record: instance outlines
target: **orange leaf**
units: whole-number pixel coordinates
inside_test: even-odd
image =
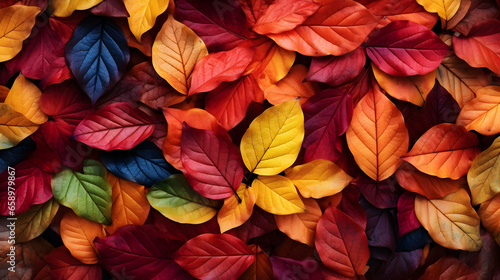
[[[28,119],[34,123],[39,124],[43,124],[48,120],[48,116],[43,112],[40,106],[40,100],[42,93],[39,88],[21,74],[15,79],[15,80],[10,91],[5,100],[4,104],[10,104],[16,111],[25,115]]]
[[[393,76],[385,73],[372,63],[372,67],[374,75],[380,87],[384,89],[387,93],[397,99],[410,102],[418,106],[423,106],[427,95],[434,86],[435,82],[435,71],[432,71],[425,75],[405,76]]]
[[[466,103],[459,115],[456,122],[459,125],[463,125],[468,130],[474,130],[484,135],[494,135],[500,133],[500,86],[489,86],[481,89],[477,92],[477,97],[474,99]]]
[[[40,8],[32,6],[18,5],[14,5],[0,9],[0,62],[8,61],[16,56],[21,50],[23,46],[23,41],[29,37],[36,22],[36,15],[40,12]]]
[[[410,152],[409,152],[401,158],[410,163],[424,173],[442,178],[446,178],[457,179],[467,174],[473,159],[480,153],[479,142],[476,135],[469,132],[462,126],[447,123],[443,123],[432,127],[419,138]]]
[[[254,244],[250,244],[249,247],[256,255],[255,261],[247,269],[239,278],[239,280],[270,280],[274,279],[272,264],[268,256],[259,246]]]
[[[480,278],[479,273],[469,266],[463,262],[456,258],[449,256],[444,256],[433,264],[426,268],[425,273],[418,280],[437,279],[445,279],[468,280],[475,280]]]
[[[407,152],[409,143],[409,137],[402,114],[390,100],[378,90],[370,92],[362,98],[354,109],[352,121],[346,133],[348,146],[352,153],[357,164],[368,176],[374,180],[381,181],[386,179],[392,175],[402,163],[400,157]]]
[[[493,235],[497,244],[500,246],[500,195],[496,195],[493,199],[483,202],[479,208],[478,213],[481,219],[481,222],[485,229]]]
[[[247,184],[241,184],[237,191],[237,193],[241,201],[238,201],[238,198],[234,195],[224,199],[224,204],[218,213],[217,218],[219,225],[221,233],[223,233],[233,228],[237,227],[241,225],[249,219],[252,214],[254,205],[256,201],[255,196],[252,190],[245,185]]]
[[[134,182],[117,177],[110,172],[107,172],[107,178],[112,188],[112,208],[111,212],[112,224],[109,226],[105,226],[105,230],[112,235],[119,228],[128,224],[143,225],[149,214],[150,206],[144,191],[144,187]]]
[[[316,226],[322,215],[322,212],[318,204],[314,199],[310,198],[301,198],[306,208],[305,213],[301,213],[288,215],[275,215],[275,220],[279,230],[286,234],[286,235],[292,239],[308,245],[312,247],[314,246],[314,242],[316,231]]]
[[[273,42],[272,46],[268,53],[268,56],[271,56],[269,61],[266,65],[263,61],[258,61],[260,67],[263,67],[262,70],[258,67],[250,74],[255,76],[259,85],[262,90],[265,90],[269,87],[275,84],[282,79],[289,73],[292,66],[295,60],[296,53],[292,51],[286,50],[277,45]],[[257,48],[257,53],[259,50]]]
[[[319,86],[314,82],[302,82],[308,74],[308,69],[305,65],[297,64],[290,69],[290,71],[286,77],[276,83],[277,84],[266,89],[264,93],[266,98],[271,104],[275,105],[300,97],[300,104],[302,105],[314,94],[319,91]]]
[[[286,49],[298,52],[306,56],[342,55],[354,50],[362,43],[377,24],[376,18],[362,5],[351,0],[324,0],[320,1],[321,7],[303,23],[292,30],[276,34],[267,34],[267,36],[274,40],[277,44]]]
[[[417,195],[415,202],[415,213],[417,218],[435,242],[444,247],[455,250],[479,251],[482,246],[482,241],[480,233],[480,222],[479,217],[470,203],[470,198],[466,190],[461,189],[441,199],[435,199],[429,200],[423,196]]]
[[[97,263],[99,259],[96,248],[93,241],[97,237],[104,238],[106,234],[101,224],[93,222],[78,216],[71,211],[67,211],[62,218],[60,226],[60,234],[64,245],[68,248],[71,253],[71,255],[83,263],[88,264],[93,264]]]
[[[175,168],[183,172],[184,170],[181,160],[181,146],[180,146],[182,134],[182,125],[184,121],[191,127],[199,129],[206,129],[214,131],[230,139],[226,131],[221,127],[213,116],[204,110],[196,108],[185,110],[171,108],[167,108],[163,112],[168,125],[168,132],[163,144],[163,153],[166,160]]]

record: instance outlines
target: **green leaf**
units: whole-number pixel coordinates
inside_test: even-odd
[[[162,181],[158,182],[151,187],[147,194],[147,198],[152,207],[156,209],[166,217],[172,220],[180,223],[199,224],[206,222],[216,215],[218,206],[218,201],[209,199],[202,196],[192,189],[183,174],[175,174]]]
[[[104,166],[100,163],[92,159],[88,159],[83,162],[83,174],[70,169],[66,169],[53,176],[51,184],[54,197],[59,201],[59,203],[72,209],[77,215],[92,221],[108,225],[112,223],[111,217],[112,191],[111,187],[106,177],[107,172]]]
[[[16,243],[21,243],[30,241],[42,234],[48,227],[57,213],[59,208],[59,204],[55,199],[51,199],[44,204],[34,205],[25,212],[17,216],[15,232]]]

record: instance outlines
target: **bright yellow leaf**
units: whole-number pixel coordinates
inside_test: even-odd
[[[15,5],[0,9],[0,62],[8,61],[18,54],[22,48],[23,41],[30,36],[32,28],[35,24],[35,19],[40,10],[40,8],[32,6]]]
[[[112,224],[109,226],[104,226],[106,231],[111,234],[115,232],[119,228],[128,224],[143,225],[149,215],[150,205],[146,197],[143,186],[131,181],[126,180],[118,177],[107,171],[107,178],[112,188],[112,207],[111,214]]]
[[[415,200],[415,213],[417,218],[435,242],[444,247],[455,250],[478,251],[482,248],[482,241],[480,231],[480,220],[478,215],[475,211],[470,202],[470,198],[466,190],[461,189],[456,192],[452,193],[441,199],[428,199],[418,194]]]
[[[467,175],[468,184],[471,191],[472,201],[473,205],[481,204],[485,201],[492,199],[495,196],[500,193],[500,137],[497,137],[496,139],[489,148],[479,154],[473,161]]]
[[[86,10],[91,8],[102,2],[104,0],[49,0],[49,6],[53,11],[53,15],[59,17],[70,17],[75,10]]]
[[[39,125],[32,122],[22,114],[14,110],[12,106],[8,104],[0,103],[0,150],[10,148],[15,146],[21,141],[27,137],[32,134],[38,129]]]
[[[235,194],[225,199],[224,200],[224,204],[219,211],[217,218],[220,227],[221,233],[223,233],[233,228],[237,227],[241,225],[249,219],[252,214],[255,203],[255,196],[251,188],[247,188],[246,184],[241,184],[237,191],[238,195],[242,202],[239,202]]]
[[[261,175],[276,175],[283,171],[294,163],[300,150],[304,136],[304,116],[298,100],[291,100],[269,108],[259,116],[253,120],[241,140],[240,149],[245,166],[253,173]]]
[[[14,82],[10,91],[6,98],[4,103],[9,104],[18,112],[24,114],[28,119],[37,124],[43,124],[48,120],[48,116],[43,112],[40,106],[40,100],[42,93],[39,88],[21,74],[20,73]]]
[[[124,3],[129,14],[128,21],[130,29],[132,33],[135,37],[140,44],[141,42],[141,36],[155,25],[156,18],[164,12],[165,12],[169,4],[169,0],[124,0]]]
[[[297,188],[302,196],[309,199],[311,197],[317,199],[339,193],[348,185],[353,178],[345,172],[334,163],[328,160],[322,159],[318,159],[307,163],[299,165],[285,171],[287,179],[288,177]]]
[[[468,130],[474,130],[484,135],[494,135],[500,132],[500,86],[488,86],[478,90],[476,98],[466,103],[459,115],[457,119],[456,124],[464,126]]]
[[[204,43],[190,28],[179,22],[170,16],[164,24],[161,30],[158,34],[152,48],[152,63],[157,73],[162,77],[175,89],[186,96],[191,83],[191,76],[196,63],[209,53]]]
[[[461,0],[417,0],[417,3],[424,7],[425,10],[431,13],[437,13],[439,17],[447,21],[449,21],[457,12],[460,6]]]
[[[297,213],[303,213],[307,209],[299,196],[295,187],[291,181],[285,177],[278,175],[274,176],[258,176],[252,183],[251,187],[256,196],[256,204],[265,211],[273,214],[282,215],[287,215]]]

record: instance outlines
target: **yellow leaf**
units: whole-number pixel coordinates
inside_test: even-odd
[[[500,195],[496,195],[493,199],[483,202],[479,208],[478,213],[481,219],[481,222],[485,229],[493,235],[495,239],[496,243],[500,245]]]
[[[478,251],[482,248],[482,241],[480,231],[480,220],[478,215],[473,208],[470,202],[470,198],[466,190],[461,189],[456,192],[452,193],[441,199],[433,199],[429,200],[421,195],[417,195],[415,202],[415,214],[422,225],[429,233],[431,237],[435,242],[444,247],[455,250]]]
[[[17,216],[15,232],[16,243],[27,242],[37,237],[43,233],[48,227],[57,213],[59,208],[59,203],[55,199],[51,199],[43,204],[35,205],[31,206],[27,211]]]
[[[456,124],[464,126],[468,130],[474,130],[484,135],[494,135],[500,132],[500,86],[488,86],[478,90],[476,98],[466,103],[462,109],[457,119]]]
[[[169,4],[169,0],[124,0],[124,3],[129,14],[128,21],[130,29],[132,33],[135,37],[140,44],[141,42],[141,36],[155,25],[156,18],[164,12],[165,12]],[[169,19],[174,17],[173,16],[169,16]]]
[[[292,181],[292,182],[297,188],[302,196],[309,199],[311,197],[317,199],[336,194],[342,191],[350,182],[353,178],[345,172],[334,163],[328,160],[322,159],[318,159],[307,163],[299,165],[285,171],[286,173],[286,177]]]
[[[18,54],[22,48],[23,41],[28,38],[35,23],[35,19],[40,10],[40,8],[32,6],[16,5],[0,9],[0,62],[8,61]]]
[[[104,226],[106,231],[111,234],[115,232],[119,228],[128,224],[143,225],[149,215],[150,205],[145,195],[144,187],[134,182],[117,177],[110,172],[107,172],[107,178],[112,188],[112,207],[111,214],[112,224],[109,226]]]
[[[22,114],[14,110],[12,106],[8,104],[0,103],[0,150],[10,148],[15,146],[21,141],[27,137],[32,134],[38,129],[39,125],[32,122]]]
[[[417,3],[424,7],[425,10],[431,13],[437,13],[439,17],[447,21],[449,21],[457,12],[460,6],[460,0],[417,0]]]
[[[467,178],[470,190],[471,190],[472,201],[473,205],[481,204],[485,201],[492,199],[495,196],[500,193],[500,137],[497,137],[496,139],[489,148],[479,154],[472,162],[472,164],[467,174]]]
[[[240,148],[244,164],[251,172],[261,175],[276,175],[283,171],[294,163],[300,150],[304,136],[304,116],[298,100],[291,100],[269,108],[256,118],[252,122],[242,138]]]
[[[265,211],[274,214],[281,215],[285,215],[297,213],[303,213],[306,208],[299,196],[295,187],[291,181],[285,177],[278,175],[273,176],[258,176],[252,183],[252,190],[256,196],[256,204]]]
[[[59,17],[70,17],[75,10],[86,10],[91,8],[102,2],[104,0],[49,0],[49,6],[52,11],[53,9],[53,15]]]
[[[253,192],[250,188],[247,188],[246,184],[241,184],[237,191],[237,193],[241,200],[241,202],[239,202],[235,194],[225,199],[224,200],[224,204],[220,210],[217,217],[218,222],[220,227],[221,233],[223,233],[233,228],[237,227],[241,225],[249,219],[253,212],[253,208],[255,204],[255,196]]]
[[[308,245],[314,248],[314,243],[316,231],[316,226],[322,215],[322,212],[317,202],[313,199],[309,198],[302,199],[302,200],[306,208],[306,212],[288,215],[275,215],[275,220],[279,230],[286,234],[290,238],[297,241]]]
[[[64,214],[60,224],[60,232],[61,238],[64,244],[68,249],[73,257],[86,264],[93,264],[97,263],[99,259],[94,241],[96,237],[102,238],[106,236],[105,232],[101,224],[86,219],[76,215],[73,211],[69,211]]]
[[[40,106],[40,100],[42,93],[39,88],[21,74],[20,73],[14,82],[11,89],[5,100],[5,104],[10,104],[16,111],[25,115],[28,119],[37,124],[43,124],[48,120],[48,116],[43,112]]]
[[[296,54],[295,52],[284,49],[275,44],[273,47],[274,53],[271,59],[260,74],[256,75],[257,80],[260,88],[264,91],[269,87],[275,84],[286,76],[289,72],[295,60]]]
[[[208,54],[207,48],[202,40],[189,28],[183,24],[177,21],[171,16],[169,16],[156,38],[152,48],[152,63],[157,73],[163,78],[175,89],[186,96],[191,83],[191,76],[196,63],[202,58]]]
[[[402,77],[389,75],[382,71],[372,63],[372,67],[374,75],[380,87],[384,89],[387,93],[398,100],[407,101],[418,106],[422,107],[428,94],[434,86],[435,82],[435,71],[432,71],[424,75],[408,76]]]
[[[409,143],[409,136],[402,114],[390,100],[379,90],[375,90],[367,93],[359,102],[353,111],[353,117],[346,133],[348,146],[353,155],[356,162],[364,173],[374,180],[379,181],[385,180],[393,174],[402,163],[401,157],[407,152]]]

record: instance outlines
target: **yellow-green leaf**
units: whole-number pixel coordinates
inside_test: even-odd
[[[152,207],[168,218],[179,223],[198,224],[204,223],[214,217],[217,213],[218,201],[206,198],[198,194],[188,183],[185,177],[181,174],[175,174],[162,181],[155,183],[149,190],[147,194],[147,198]]]
[[[34,123],[27,118],[22,114],[16,111],[11,105],[2,103],[0,106],[0,149],[5,149],[13,147],[17,145],[21,141],[27,137],[32,134],[38,129],[39,125]]]
[[[140,44],[141,42],[141,38],[142,34],[151,29],[154,25],[157,17],[167,10],[169,4],[169,0],[124,0],[124,3],[129,14],[128,21],[130,30]],[[173,18],[171,15],[169,18]]]
[[[348,185],[353,178],[345,172],[334,163],[328,160],[322,159],[318,159],[307,163],[299,165],[285,171],[287,179],[288,177],[297,188],[302,196],[309,199],[311,197],[317,199],[339,193]]]
[[[490,147],[478,155],[473,161],[467,175],[468,184],[471,191],[472,201],[474,205],[480,204],[491,199],[495,196],[500,193],[500,137],[497,137]]]
[[[478,251],[482,248],[482,241],[480,231],[480,220],[478,215],[475,211],[470,202],[470,198],[466,190],[461,189],[456,192],[452,193],[441,199],[428,199],[418,194],[415,200],[415,213],[417,218],[435,242],[444,247],[455,250]]]
[[[265,211],[273,214],[282,215],[287,215],[297,213],[303,213],[306,208],[297,192],[296,188],[290,180],[285,177],[278,175],[273,176],[258,176],[251,184],[252,190],[256,196],[256,204]]]
[[[276,175],[283,171],[294,163],[300,150],[304,136],[304,116],[298,100],[291,100],[269,108],[265,111],[252,122],[242,138],[240,148],[244,164],[251,172],[261,175]]]
[[[23,41],[28,38],[35,23],[35,19],[40,10],[40,8],[32,6],[16,5],[0,9],[0,62],[8,61],[18,54],[22,48]]]
[[[43,124],[48,120],[48,116],[43,112],[40,106],[40,100],[42,93],[39,88],[21,74],[20,73],[14,82],[10,91],[5,100],[5,104],[10,104],[16,111],[25,115],[28,119],[37,124]]]
[[[424,7],[425,10],[431,13],[437,13],[439,17],[447,21],[449,21],[457,12],[460,6],[461,0],[417,0],[417,3]]]
[[[53,15],[59,17],[70,17],[75,10],[86,10],[91,8],[102,2],[104,0],[49,0],[49,6],[53,11]]]
[[[247,188],[246,184],[241,184],[237,191],[237,193],[242,202],[238,201],[238,199],[235,194],[225,199],[224,200],[224,204],[218,213],[217,218],[219,225],[221,233],[223,233],[233,228],[237,227],[241,225],[249,219],[252,214],[255,203],[255,196],[251,188]]]
[[[152,63],[157,73],[163,78],[175,89],[186,96],[191,83],[191,76],[196,63],[202,58],[208,54],[207,48],[202,40],[188,27],[174,19],[171,15],[164,24],[162,28],[156,37],[155,41],[152,48]]]
[[[48,227],[57,213],[59,207],[59,203],[55,199],[51,199],[43,204],[38,205],[34,205],[25,212],[17,216],[15,232],[16,243],[27,242],[37,237],[43,233]]]

